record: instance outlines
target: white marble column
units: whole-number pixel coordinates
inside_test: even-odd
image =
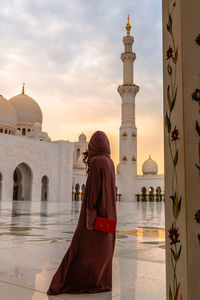
[[[2,200],[5,201],[12,201],[13,199],[13,173],[11,169],[8,169],[6,173],[6,169],[3,173],[2,182]]]
[[[36,201],[41,201],[41,191],[42,183],[41,179],[42,177],[39,171],[38,173],[38,170],[34,169],[33,169],[33,174],[31,190],[31,199],[34,203]]]
[[[167,0],[163,0],[163,29],[164,95],[165,145],[165,180],[166,202],[166,260],[167,282],[167,300],[200,300],[200,243],[198,235],[200,232],[200,215],[198,211],[200,207],[200,135],[200,19],[199,15],[200,9],[200,0],[181,0],[175,1]]]

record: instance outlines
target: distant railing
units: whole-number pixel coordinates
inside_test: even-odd
[[[136,194],[137,203],[138,202],[160,202],[165,201],[165,194]],[[81,192],[77,193],[74,190],[72,193],[72,201],[76,201],[83,200],[83,196],[85,194]],[[118,193],[116,195],[116,201],[121,201],[121,198],[122,194]]]
[[[72,193],[72,201],[76,201],[83,200],[83,197],[84,193],[80,192],[78,193],[74,191]],[[122,194],[116,194],[116,201],[120,201],[121,199]]]

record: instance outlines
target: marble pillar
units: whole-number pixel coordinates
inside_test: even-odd
[[[199,238],[200,228],[200,214],[198,211],[200,208],[200,19],[199,15],[200,9],[200,0],[181,0],[175,1],[167,0],[163,0],[163,56],[164,88],[165,155],[165,182],[166,204],[166,250],[167,300],[200,300],[200,242]]]

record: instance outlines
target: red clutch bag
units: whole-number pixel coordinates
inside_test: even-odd
[[[113,234],[114,234],[116,230],[116,226],[117,220],[110,219],[102,217],[97,216],[95,222],[95,224],[94,229],[97,230],[110,233]]]

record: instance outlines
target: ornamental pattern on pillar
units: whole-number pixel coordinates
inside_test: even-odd
[[[172,201],[173,215],[174,220],[171,226],[172,227],[168,229],[171,248],[170,247],[171,263],[173,271],[173,282],[169,286],[169,300],[173,300],[182,299],[181,288],[181,282],[178,277],[177,268],[181,255],[182,251],[182,247],[180,237],[181,234],[177,226],[177,222],[181,212],[182,197],[179,193],[179,185],[177,171],[177,167],[179,159],[179,149],[177,143],[178,138],[179,140],[179,131],[177,128],[176,124],[173,124],[172,117],[173,111],[176,104],[178,90],[177,85],[177,73],[178,51],[173,31],[173,12],[176,6],[176,1],[172,2],[168,0],[168,18],[166,26],[167,31],[171,42],[166,53],[167,66],[167,70],[169,78],[169,82],[166,93],[167,97],[166,97],[168,104],[168,111],[165,116],[165,125],[168,135],[168,144],[171,157],[172,165],[173,165],[171,187],[172,193],[170,197]]]
[[[200,224],[200,208],[195,214],[195,218],[196,222]]]
[[[200,34],[197,35],[199,36],[197,36],[195,42],[196,40],[196,42],[200,47]]]
[[[198,139],[198,164],[195,164],[196,167],[199,172],[199,176],[200,174],[200,89],[198,88],[196,88],[194,92],[192,94],[192,100],[196,101],[198,104],[198,108],[199,120],[196,120],[195,129],[197,133]],[[200,210],[198,210],[195,215],[195,218],[196,222],[200,224]],[[199,45],[200,47],[200,33],[195,40],[198,46]],[[199,244],[200,246],[200,232],[198,235]]]
[[[192,94],[192,100],[196,101],[198,104],[198,108],[199,120],[196,120],[195,129],[197,133],[198,137],[198,163],[195,164],[196,167],[199,172],[199,176],[200,174],[200,89],[198,88],[196,88],[194,92]],[[195,42],[196,40],[197,45],[199,45],[200,47],[200,34],[199,34],[196,39]]]
[[[200,208],[195,214],[195,219],[198,224],[200,224]],[[199,243],[200,246],[200,232],[198,235]]]

